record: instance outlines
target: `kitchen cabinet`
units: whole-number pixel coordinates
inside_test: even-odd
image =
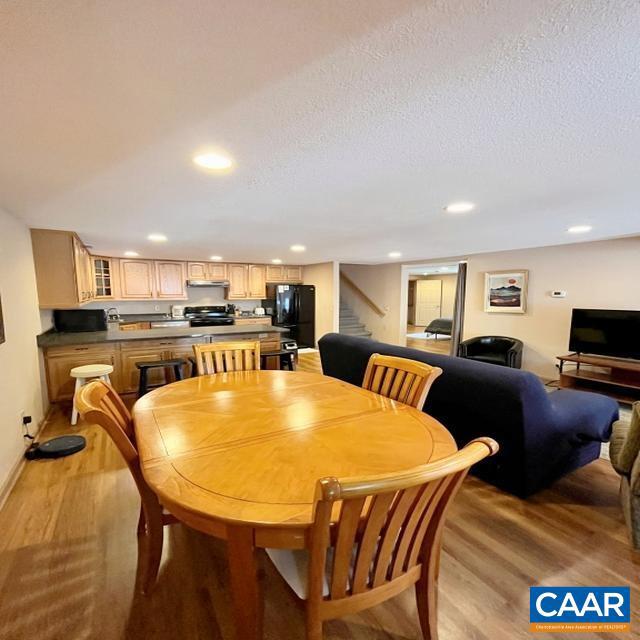
[[[187,267],[188,279],[201,280],[226,280],[228,277],[228,267],[226,263],[212,262],[188,262]]]
[[[262,265],[229,264],[228,271],[229,286],[227,290],[227,299],[231,300],[244,299],[261,299],[266,297],[266,267]]]
[[[207,342],[207,337],[201,338],[173,338],[127,342],[121,345],[120,364],[121,391],[125,393],[138,391],[139,371],[135,365],[136,362],[146,362],[176,358],[181,358],[185,360],[183,368],[183,377],[190,377],[190,366],[187,358],[193,356],[192,344]],[[166,375],[170,376],[169,381],[173,381],[173,370],[169,367],[166,372],[162,369],[151,369],[148,373],[148,379],[149,385],[162,384],[165,380]]]
[[[54,402],[72,399],[75,386],[75,379],[71,378],[70,374],[71,368],[91,364],[108,364],[114,366],[114,371],[110,376],[112,385],[116,388],[120,387],[118,362],[116,348],[112,345],[77,345],[79,346],[60,347],[48,349],[45,358],[45,366],[48,389],[49,401]]]
[[[137,392],[139,381],[139,371],[136,366],[135,362],[151,362],[165,359],[165,347],[160,344],[141,346],[137,346],[136,342],[131,342],[131,346],[122,347],[120,355],[120,376],[121,384],[120,391],[124,393]],[[165,373],[164,369],[150,369],[148,372],[148,385],[151,386],[164,383],[165,378]]]
[[[261,299],[266,297],[266,269],[264,265],[248,265],[248,270],[249,292],[248,298],[254,298]]]
[[[248,318],[238,317],[234,318],[234,324],[238,326],[247,325],[272,325],[272,320],[271,316],[264,316],[262,317],[254,317]]]
[[[117,259],[108,257],[101,257],[91,256],[92,266],[94,288],[94,300],[111,300],[119,298],[119,285]]]
[[[229,282],[229,286],[227,290],[227,299],[231,300],[238,299],[246,299],[248,296],[248,265],[236,264],[230,264],[228,270]]]
[[[298,283],[302,282],[302,266],[280,265],[266,265],[266,282],[283,283]]]
[[[207,279],[207,263],[203,262],[187,262],[187,275],[188,279],[199,280],[203,280]]]
[[[155,291],[154,282],[154,261],[133,259],[121,259],[119,273],[120,279],[120,295],[121,299],[150,299],[154,298]]]
[[[75,233],[64,231],[31,229],[32,246],[39,301],[39,306],[44,309],[70,309],[77,308],[92,300],[94,289],[90,254]]]
[[[185,263],[174,261],[155,261],[156,285],[156,298],[161,299],[170,299],[174,300],[187,299]]]

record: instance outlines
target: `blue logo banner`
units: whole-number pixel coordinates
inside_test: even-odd
[[[583,626],[593,630],[595,625],[604,630],[628,630],[630,623],[630,587],[530,587],[530,621],[533,631],[546,631],[554,629],[564,631],[578,630]]]

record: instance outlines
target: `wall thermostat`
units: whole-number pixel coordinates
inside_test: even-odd
[[[567,292],[562,290],[555,290],[550,292],[551,297],[558,298],[565,298],[567,294]]]

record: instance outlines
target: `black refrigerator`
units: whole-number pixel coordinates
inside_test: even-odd
[[[289,329],[289,337],[296,341],[299,348],[310,347],[315,347],[315,286],[309,285],[295,285],[279,284],[274,287],[275,291],[274,324]]]

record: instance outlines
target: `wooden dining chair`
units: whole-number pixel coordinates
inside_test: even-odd
[[[198,375],[206,375],[225,372],[255,370],[260,370],[260,341],[232,341],[207,344],[194,344],[193,347]]]
[[[142,474],[135,439],[132,416],[116,391],[108,384],[100,380],[95,380],[80,388],[75,399],[78,410],[85,421],[98,424],[105,430],[125,460],[136,484],[141,498],[141,506],[137,532],[138,540],[138,562],[137,579],[140,590],[144,593],[149,593],[155,583],[161,558],[163,542],[163,526],[177,522],[175,517],[163,510],[156,495],[147,484]]]
[[[363,388],[416,408],[422,409],[431,385],[443,372],[441,368],[431,366],[425,363],[404,358],[374,353],[370,356],[362,384]]]
[[[437,590],[442,534],[446,512],[472,465],[498,451],[498,444],[490,438],[478,438],[451,456],[400,473],[347,479],[323,478],[317,482],[313,521],[306,540],[306,548],[301,550],[266,549],[272,562],[300,599],[305,601],[306,640],[321,640],[323,620],[338,618],[377,605],[414,584],[421,629],[425,640],[437,640]]]

